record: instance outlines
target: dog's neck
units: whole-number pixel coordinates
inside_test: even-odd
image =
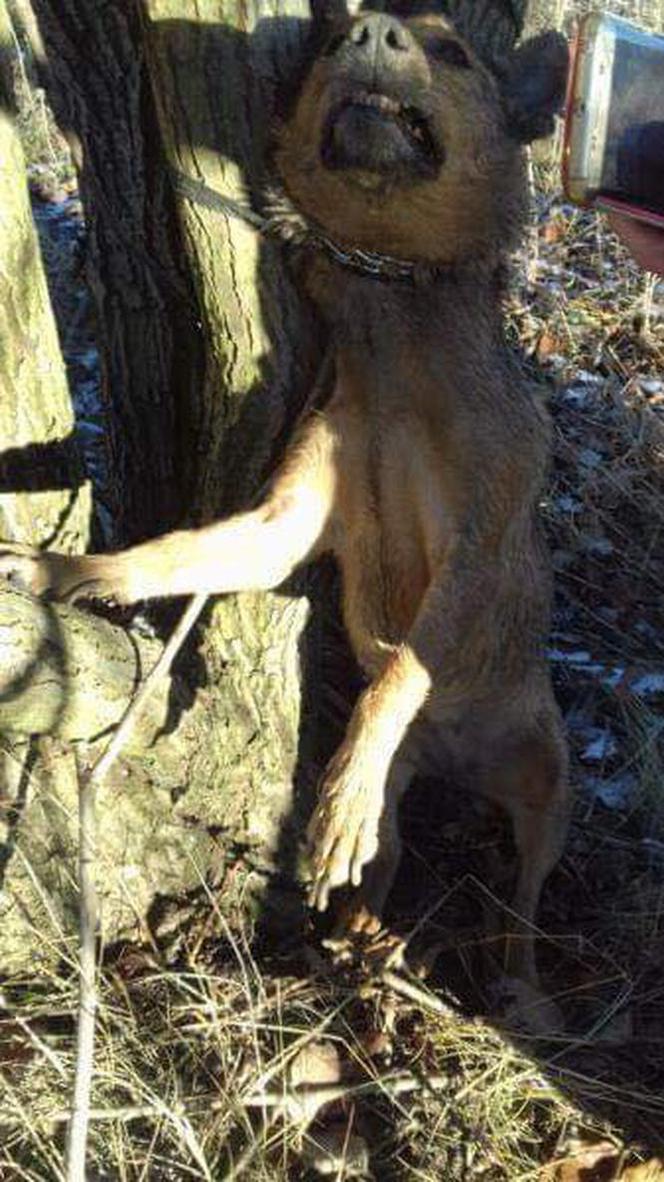
[[[453,399],[452,386],[477,385],[477,358],[484,359],[482,383],[487,393],[505,381],[505,345],[503,329],[503,299],[508,269],[505,258],[498,253],[454,264],[433,265],[410,262],[408,274],[392,275],[388,267],[376,274],[371,267],[351,265],[348,258],[352,248],[341,247],[342,257],[321,243],[321,231],[310,223],[281,192],[270,204],[269,229],[294,247],[296,266],[305,289],[328,326],[337,363],[355,397],[384,412],[403,405],[404,392],[413,387],[413,373],[428,374],[410,401],[430,401],[432,386]]]
[[[322,314],[338,341],[384,341],[386,348],[414,333],[423,339],[464,338],[466,349],[487,348],[499,337],[507,269],[502,265],[478,263],[453,269],[410,282],[377,280],[374,276],[358,273],[316,251],[306,251],[302,257],[301,273],[305,289]]]
[[[487,277],[505,269],[498,250],[484,257],[458,261],[430,260],[393,256],[376,250],[369,250],[351,243],[337,241],[295,206],[281,187],[275,187],[268,192],[264,205],[266,212],[266,227],[268,234],[294,247],[308,267],[313,256],[318,255],[335,270],[362,278],[375,285],[395,284],[409,288],[463,282],[485,283]]]
[[[496,282],[487,276],[482,282],[448,278],[422,288],[381,282],[349,274],[322,261],[306,268],[305,287],[327,323],[339,386],[360,412],[387,431],[406,414],[424,422],[434,431],[448,430],[451,420],[467,405],[503,397],[511,382],[509,354],[505,347],[502,308]]]

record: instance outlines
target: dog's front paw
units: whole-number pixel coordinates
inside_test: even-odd
[[[66,560],[65,556],[40,551],[31,547],[17,543],[2,541],[0,545],[0,578],[39,597],[52,590],[57,596],[58,567],[61,562]]]
[[[84,598],[95,598],[122,603],[131,602],[132,596],[123,570],[115,556],[70,556],[47,551],[41,551],[14,543],[0,542],[0,577],[37,596],[49,595],[53,598],[72,602]]]
[[[319,800],[308,828],[312,877],[313,881],[310,891],[310,905],[323,912],[327,907],[330,891],[348,883],[359,887],[364,866],[373,860],[378,851],[380,818],[383,807],[383,782],[369,772],[365,764],[344,753],[342,749],[329,768],[322,785]]]

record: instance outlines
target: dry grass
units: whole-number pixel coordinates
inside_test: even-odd
[[[482,881],[504,838],[453,804],[432,833],[430,803],[416,796],[407,833],[411,851],[395,901],[395,922],[407,933],[418,927],[412,953],[429,958],[434,1004],[404,996],[369,975],[334,974],[308,938],[285,950],[257,941],[239,891],[236,906],[222,917],[212,897],[175,948],[123,948],[108,954],[101,976],[88,1178],[133,1180],[245,1178],[272,1182],[307,1177],[307,1135],[292,1071],[302,1048],[323,1041],[337,1049],[342,1094],[322,1110],[308,1135],[319,1138],[330,1125],[346,1131],[331,1176],[454,1182],[523,1182],[564,1177],[544,1164],[563,1161],[582,1144],[607,1143],[600,1164],[566,1179],[617,1179],[624,1165],[662,1150],[664,1123],[664,801],[661,790],[664,681],[664,287],[638,271],[595,215],[572,210],[558,196],[550,153],[536,160],[538,232],[510,301],[511,328],[539,372],[548,373],[556,436],[555,470],[544,510],[557,570],[557,605],[551,647],[556,684],[569,727],[578,795],[570,842],[544,899],[542,964],[566,1018],[565,1032],[543,1045],[475,1015],[488,1007],[476,961],[487,942],[487,916],[499,906]],[[65,1127],[72,1079],[77,985],[66,963],[48,980],[5,982],[0,1020],[0,1178],[62,1179]],[[369,1148],[369,1165],[349,1153],[353,1135]]]
[[[12,44],[9,48],[12,62],[12,83],[13,99],[16,106],[16,122],[30,179],[49,193],[55,193],[72,180],[74,173],[71,157],[66,142],[58,129],[43,88],[39,83],[38,65],[28,31],[24,25],[25,5],[17,6],[10,0],[7,5],[12,28]],[[32,19],[30,28],[37,29]]]
[[[533,1160],[544,1130],[553,1137],[561,1113],[570,1109],[528,1059],[490,1028],[478,1021],[423,1015],[420,1006],[401,1001],[396,1005],[397,1049],[389,1069],[370,1053],[377,1040],[377,1020],[396,1008],[385,987],[363,985],[363,998],[348,981],[329,980],[306,971],[286,977],[255,965],[248,938],[228,936],[215,942],[214,963],[182,964],[171,970],[145,953],[127,952],[104,977],[96,1056],[90,1159],[99,1178],[215,1178],[286,1179],[297,1175],[303,1132],[297,1112],[279,1118],[248,1105],[250,1098],[285,1089],[289,1066],[302,1046],[324,1037],[339,1049],[348,1094],[334,1104],[334,1118],[354,1124],[371,1145],[373,1176],[427,1179],[534,1177]],[[61,1178],[76,1003],[74,982],[58,978],[44,984],[38,994],[16,981],[5,995],[8,1015],[16,1003],[30,1034],[9,1015],[0,1026],[4,1061],[0,1108],[0,1164],[8,1177]],[[393,1080],[421,1079],[421,1090],[400,1096]]]

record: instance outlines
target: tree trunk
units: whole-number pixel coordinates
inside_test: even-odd
[[[4,2],[0,2],[0,303],[0,436],[11,444],[0,453],[0,537],[33,544],[51,544],[71,553],[84,548],[88,540],[91,503],[90,486],[84,473],[76,443],[70,397],[29,202],[22,151],[16,130],[12,110],[10,25]]]
[[[227,0],[222,26],[212,0],[146,0],[140,13],[124,0],[89,6],[86,0],[33,0],[48,58],[49,90],[64,131],[79,142],[82,192],[90,229],[89,271],[95,300],[118,485],[126,502],[117,530],[126,539],[154,532],[185,516],[196,521],[248,504],[275,462],[314,379],[322,349],[316,326],[292,287],[281,251],[242,222],[172,197],[166,163],[246,203],[264,182],[265,140],[277,62],[289,58],[301,34],[305,0],[273,0],[269,17],[259,22],[260,6]],[[227,847],[248,847],[255,862],[293,871],[299,817],[294,811],[294,783],[312,790],[319,742],[315,710],[302,715],[303,686],[316,684],[307,701],[317,705],[322,626],[314,590],[324,575],[304,576],[285,593],[229,596],[211,605],[170,689],[167,720],[155,736],[161,704],[114,771],[98,802],[100,880],[106,940],[130,935],[161,912],[164,897],[190,892],[218,863],[220,830]],[[137,656],[132,666],[123,634],[83,622],[80,610],[37,607],[14,595],[0,621],[16,618],[14,650],[3,669],[14,670],[11,700],[0,717],[6,729],[80,738],[96,734],[96,721],[113,721],[142,654],[152,657],[150,646],[129,638]],[[26,772],[8,757],[6,787],[10,821],[4,856],[6,914],[0,927],[0,955],[14,968],[29,962],[39,930],[52,933],[40,946],[52,954],[68,931],[75,898],[73,883],[75,794],[68,779],[44,794],[33,761],[34,740],[28,741]],[[20,866],[30,866],[31,898],[13,886]],[[70,758],[56,738],[52,764],[62,776]],[[15,676],[29,647],[29,677]]]
[[[0,434],[6,443],[0,455],[0,538],[38,545],[54,545],[67,552],[82,550],[88,541],[91,509],[90,485],[84,473],[77,446],[67,382],[30,209],[23,156],[15,126],[9,72],[12,67],[11,32],[4,0],[0,0],[0,309]],[[28,786],[39,782],[42,801],[69,799],[76,815],[76,772],[70,755],[55,761],[51,742],[6,740],[1,743],[0,816],[0,923],[2,972],[23,966],[40,945],[47,895],[34,887],[33,861],[15,857],[17,832],[27,803]],[[10,619],[12,595],[3,595],[2,611],[5,628],[0,643],[4,660],[17,661],[8,677],[0,675],[0,714],[32,681],[31,661],[23,664],[14,646],[17,630]],[[44,636],[42,650],[51,660],[53,651],[50,638]],[[60,878],[72,871],[64,862],[58,872]]]
[[[109,438],[115,482],[108,492],[115,526],[115,540],[119,545],[156,533],[181,521],[185,504],[191,392],[197,385],[203,350],[193,294],[181,246],[150,95],[146,87],[138,9],[131,0],[92,5],[82,0],[33,0],[44,57],[43,81],[59,124],[68,141],[77,165],[87,224],[87,273],[95,304]]]
[[[197,460],[193,505],[199,519],[245,506],[254,498],[279,453],[314,379],[322,350],[315,323],[293,289],[282,250],[245,222],[176,196],[179,223],[196,290],[206,348],[205,376],[192,409]],[[145,50],[168,165],[248,207],[265,180],[267,135],[279,60],[293,60],[301,39],[306,0],[276,0],[263,20],[267,6],[233,0],[224,6],[225,24],[216,23],[220,7],[212,1],[144,0]],[[318,628],[304,633],[311,606],[301,590],[312,591],[312,582],[302,579],[285,594],[230,596],[214,604],[201,645],[209,684],[223,677],[211,743],[199,751],[192,773],[199,788],[206,784],[203,814],[245,816],[248,829],[242,838],[271,847],[292,805],[292,786],[297,764],[307,764],[314,738],[301,719],[301,683],[317,660]]]
[[[63,739],[92,742],[120,722],[134,694],[137,683],[156,662],[162,649],[159,641],[126,630],[97,615],[60,604],[43,603],[22,592],[6,588],[0,596],[0,732],[9,735],[55,735]],[[167,694],[159,692],[149,701],[130,740],[133,751],[152,740],[167,720]]]

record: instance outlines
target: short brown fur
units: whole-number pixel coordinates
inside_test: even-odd
[[[326,406],[306,419],[259,508],[198,530],[176,533],[118,554],[75,558],[5,552],[2,568],[20,574],[34,590],[64,596],[110,596],[121,602],[207,590],[212,593],[276,586],[300,563],[331,550],[341,565],[345,624],[370,684],[356,705],[342,746],[327,770],[309,829],[315,906],[326,908],[330,891],[349,882],[359,888],[350,926],[372,928],[380,915],[399,857],[397,805],[413,774],[443,771],[461,786],[498,801],[512,816],[520,866],[514,906],[523,921],[512,947],[511,971],[535,978],[532,927],[542,884],[561,853],[568,811],[566,748],[541,644],[549,623],[550,577],[535,514],[549,457],[549,424],[544,408],[503,345],[498,275],[505,250],[517,240],[524,209],[523,162],[499,82],[440,16],[401,21],[365,15],[337,20],[309,71],[278,136],[276,168],[297,216],[341,246],[382,252],[414,262],[413,282],[385,282],[347,269],[306,243],[301,254],[307,289],[329,324],[337,369],[334,391]],[[381,116],[342,105],[359,90],[417,104],[427,117],[428,157],[422,157],[422,132],[384,127]],[[342,153],[356,152],[352,120],[366,120],[380,152],[384,134],[415,166],[396,179],[393,167],[345,168]],[[409,62],[354,57],[367,20],[372,38],[401,38]],[[342,166],[322,163],[321,145],[331,113]],[[440,63],[429,46],[433,36],[451,61]],[[341,98],[341,124],[333,121]]]

